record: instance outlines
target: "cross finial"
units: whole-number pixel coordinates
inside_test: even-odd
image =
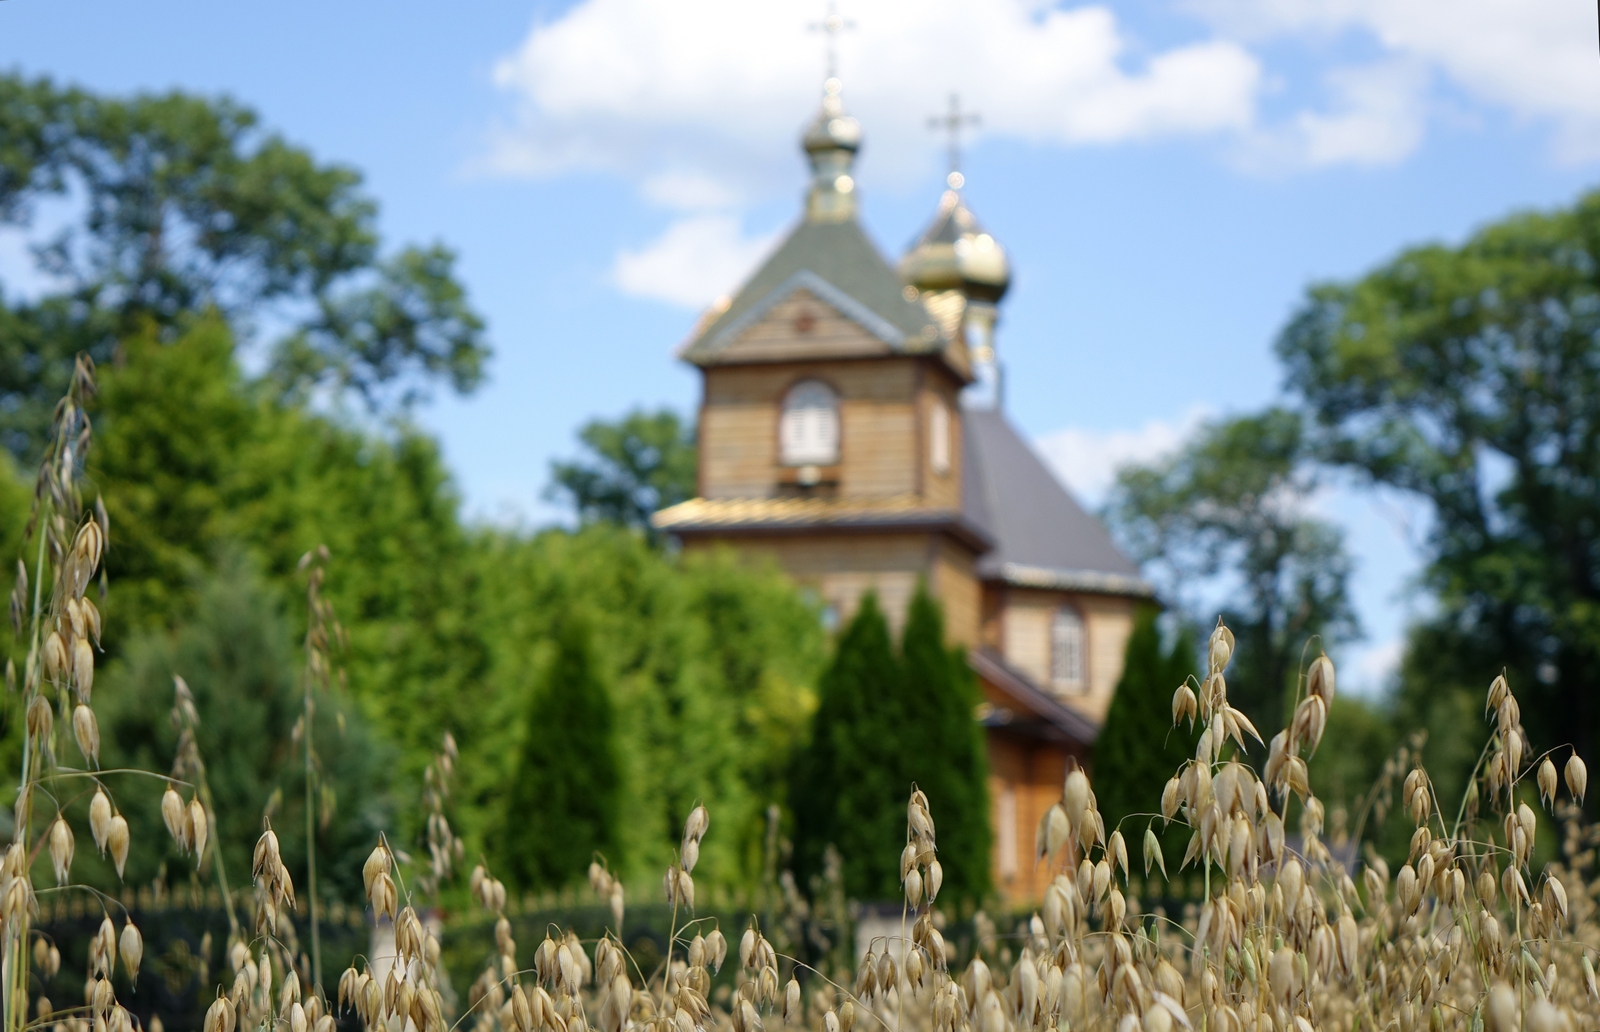
[[[978,126],[982,121],[977,113],[962,111],[958,94],[951,93],[948,114],[930,118],[929,125],[930,129],[948,132],[949,172],[947,176],[947,183],[951,189],[960,189],[964,184],[964,178],[960,170],[960,135],[963,128]]]
[[[853,30],[856,26],[854,22],[847,20],[838,14],[836,4],[830,0],[827,14],[822,21],[811,23],[808,27],[810,31],[824,33],[826,43],[826,79],[830,84],[838,80],[837,53],[837,37],[844,31]]]

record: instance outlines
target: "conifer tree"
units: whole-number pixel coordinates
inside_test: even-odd
[[[928,795],[937,830],[938,854],[945,877],[940,899],[980,901],[989,889],[991,835],[985,735],[974,714],[978,696],[975,679],[962,648],[946,648],[942,609],[921,584],[909,608],[901,646],[902,682],[909,719],[904,733],[897,740],[905,756],[911,779]]]
[[[1174,690],[1196,671],[1194,642],[1186,630],[1164,643],[1153,606],[1140,610],[1126,647],[1124,669],[1094,749],[1094,782],[1097,799],[1109,830],[1130,815],[1155,811],[1166,782],[1193,753],[1198,738],[1188,724],[1173,727],[1171,701]],[[1133,818],[1121,826],[1135,856],[1149,819]],[[1179,859],[1187,838],[1162,837],[1171,872],[1177,871],[1172,861]],[[1162,821],[1154,823],[1159,835],[1162,831]]]
[[[831,844],[841,853],[844,890],[852,899],[889,900],[899,895],[897,862],[905,839],[905,819],[910,777],[902,753],[909,716],[902,702],[900,670],[892,649],[888,625],[874,593],[863,595],[857,613],[839,639],[832,662],[823,675],[810,745],[801,756],[791,790],[792,810],[796,818],[797,870],[804,880],[821,873],[825,848]]]
[[[588,622],[569,613],[558,621],[555,632],[555,653],[530,698],[517,775],[507,796],[502,855],[513,865],[509,873],[522,887],[559,886],[582,877],[595,851],[603,853],[615,868],[624,860],[618,855],[621,778],[615,746],[615,720],[608,689],[598,673]]]

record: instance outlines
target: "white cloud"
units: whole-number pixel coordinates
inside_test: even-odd
[[[1208,414],[1206,409],[1197,406],[1174,420],[1152,420],[1133,430],[1096,431],[1070,427],[1046,434],[1035,441],[1035,446],[1056,475],[1082,500],[1091,507],[1097,507],[1111,484],[1118,467],[1128,463],[1149,461],[1174,450],[1185,440]]]
[[[776,182],[792,182],[797,132],[819,97],[821,39],[802,30],[819,12],[815,0],[681,0],[584,0],[557,17],[535,25],[516,51],[498,64],[494,76],[518,101],[518,115],[496,135],[490,162],[502,172],[544,175],[599,168],[657,184],[653,192],[676,205],[682,200],[672,183],[713,181],[718,195],[764,193]],[[860,0],[850,11],[860,28],[841,37],[841,63],[847,104],[866,128],[866,158],[884,178],[906,178],[924,172],[938,145],[926,128],[930,112],[952,89],[984,114],[983,131],[1043,142],[1105,144],[1167,136],[1237,133],[1251,126],[1261,82],[1260,64],[1242,47],[1226,40],[1205,39],[1146,54],[1135,54],[1107,6],[1064,7],[1028,0]]]
[[[1555,127],[1557,152],[1570,159],[1600,158],[1600,62],[1595,55],[1593,10],[1570,0],[1181,0],[1211,33],[1156,50],[1134,46],[1110,5],[1056,0],[858,0],[850,12],[858,27],[840,42],[847,103],[866,125],[866,161],[879,179],[903,180],[925,173],[937,149],[925,122],[937,99],[954,90],[985,115],[981,132],[1053,145],[1112,144],[1174,136],[1214,137],[1236,146],[1245,164],[1281,167],[1394,163],[1417,150],[1444,84],[1483,104]],[[793,183],[795,133],[815,103],[822,41],[802,30],[819,15],[816,0],[583,0],[539,24],[495,68],[495,80],[516,99],[516,115],[496,132],[487,163],[503,173],[541,175],[599,169],[623,175],[657,203],[684,210],[722,207],[768,195],[777,183]],[[1259,105],[1285,68],[1263,66],[1264,43],[1294,40],[1317,85],[1318,99],[1264,125]]]
[[[1393,164],[1415,152],[1425,136],[1430,70],[1419,61],[1395,59],[1362,66],[1335,67],[1322,77],[1334,101],[1327,111],[1301,110],[1285,123],[1256,131],[1240,150],[1241,164],[1266,171],[1345,164],[1368,166]]]
[[[846,105],[865,126],[862,183],[908,183],[930,172],[940,148],[927,119],[952,90],[984,117],[978,133],[1048,146],[1107,146],[1182,137],[1207,141],[1245,170],[1271,171],[1402,162],[1423,144],[1431,121],[1458,115],[1463,101],[1553,128],[1556,154],[1571,160],[1600,159],[1600,61],[1594,53],[1592,10],[1568,0],[1178,0],[1199,26],[1193,38],[1163,47],[1139,44],[1108,3],[1051,0],[856,0],[849,11],[858,28],[839,41]],[[483,163],[496,173],[542,177],[597,171],[619,176],[651,204],[690,215],[649,246],[617,255],[612,280],[628,293],[691,305],[730,289],[765,243],[744,237],[733,217],[799,182],[798,132],[818,103],[822,40],[803,30],[820,15],[817,0],[580,0],[537,22],[493,72],[514,103],[513,115],[493,132]]]
[[[1341,688],[1353,695],[1368,698],[1380,697],[1393,681],[1403,659],[1405,642],[1404,638],[1397,637],[1369,646],[1352,646],[1347,649],[1348,660],[1342,664],[1339,679]]]
[[[1600,61],[1596,54],[1594,8],[1567,0],[1189,0],[1187,6],[1209,17],[1222,34],[1244,40],[1293,37],[1321,42],[1347,35],[1377,46],[1386,56],[1428,66],[1471,97],[1525,119],[1548,122],[1555,127],[1557,152],[1571,159],[1600,157]]]
[[[738,219],[730,215],[704,214],[686,217],[672,224],[661,236],[638,250],[624,250],[618,255],[612,269],[612,281],[626,294],[697,309],[734,290],[773,246],[775,236],[745,237]]]
[[[724,209],[735,206],[742,197],[725,183],[707,174],[690,171],[670,171],[648,176],[641,185],[641,191],[647,199],[663,207],[684,210]]]

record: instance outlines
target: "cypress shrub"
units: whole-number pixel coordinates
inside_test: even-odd
[[[888,625],[874,592],[862,597],[857,613],[839,639],[833,659],[821,679],[811,742],[801,755],[791,789],[791,805],[796,825],[796,865],[803,880],[821,874],[825,849],[832,844],[841,854],[844,891],[854,899],[881,900],[898,897],[898,857],[904,843],[909,777],[901,752],[910,714],[902,703],[901,676],[892,648]]]
[[[928,796],[936,827],[939,858],[945,875],[941,900],[981,900],[989,890],[991,832],[984,730],[974,717],[979,692],[964,649],[945,646],[943,612],[924,586],[920,586],[908,610],[901,648],[902,682],[910,721],[899,739],[910,777]]]
[[[598,673],[589,626],[583,618],[569,614],[560,619],[555,630],[554,653],[532,694],[524,728],[518,771],[507,795],[502,854],[513,867],[508,873],[522,888],[558,887],[583,877],[595,852],[604,853],[615,869],[621,867],[624,858],[618,855],[621,778],[615,747],[615,718],[608,689]]]
[[[976,683],[962,650],[945,647],[942,611],[924,588],[919,588],[908,612],[899,655],[894,652],[887,622],[874,594],[864,596],[856,616],[838,640],[833,659],[821,680],[811,742],[800,758],[791,791],[798,852],[795,863],[803,877],[820,873],[828,844],[841,852],[844,892],[859,900],[892,900],[899,897],[898,858],[905,841],[906,804],[913,782],[929,796],[945,880],[941,898],[979,899],[988,891],[990,838],[986,756],[982,729],[975,719]]]
[[[1147,814],[1157,809],[1165,783],[1194,752],[1198,738],[1186,722],[1180,727],[1172,726],[1171,701],[1174,690],[1196,671],[1194,641],[1186,629],[1164,642],[1153,606],[1140,609],[1126,647],[1123,672],[1094,748],[1093,785],[1108,831],[1120,824],[1129,843],[1130,859],[1139,859],[1147,818],[1129,817],[1134,814]],[[1188,836],[1165,835],[1159,820],[1154,824],[1162,840],[1171,873],[1175,872]]]

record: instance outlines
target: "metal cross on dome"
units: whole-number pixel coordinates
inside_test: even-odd
[[[951,189],[960,189],[964,184],[964,178],[960,170],[960,134],[964,127],[976,127],[981,124],[981,118],[976,112],[962,112],[958,94],[952,93],[950,97],[949,111],[944,115],[931,117],[929,121],[929,129],[948,132],[949,138],[948,148],[950,170],[947,177],[947,182]]]
[[[824,33],[826,40],[826,79],[833,80],[838,78],[837,59],[837,38],[842,32],[856,29],[855,22],[847,20],[838,14],[836,4],[831,1],[828,5],[828,13],[822,21],[811,23],[808,27],[809,31]]]

